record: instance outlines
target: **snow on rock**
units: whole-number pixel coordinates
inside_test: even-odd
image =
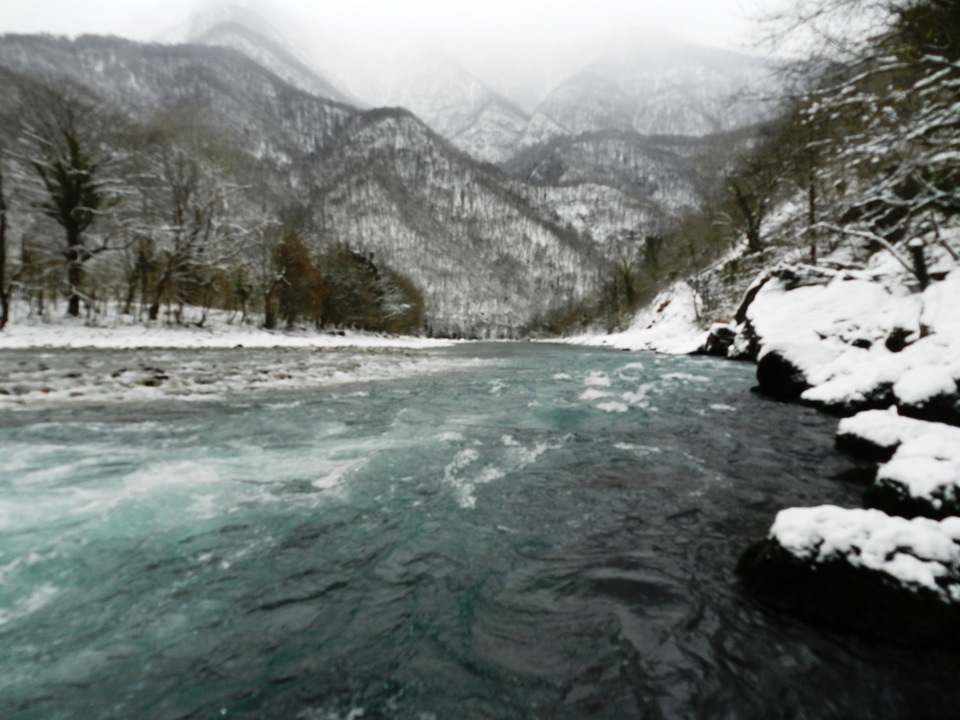
[[[847,509],[834,506],[821,506],[810,508],[791,508],[779,512],[770,532],[770,538],[799,559],[821,563],[838,557],[850,565],[884,573],[899,582],[912,587],[924,587],[953,600],[960,600],[960,518],[952,518],[939,522],[922,518],[910,520],[888,515],[878,510],[862,509]]]
[[[697,310],[697,296],[693,289],[684,281],[659,294],[649,306],[638,313],[628,329],[622,332],[605,335],[580,336],[566,339],[569,344],[589,346],[603,346],[625,350],[647,350],[667,354],[693,354],[704,346],[708,333],[701,328]]]
[[[737,570],[746,587],[768,602],[808,614],[822,621],[904,641],[936,644],[947,641],[960,627],[960,517],[942,520],[894,518],[881,511],[822,506],[810,508],[792,508],[779,512],[767,539],[753,546],[743,556]]]
[[[960,306],[960,270],[953,270],[941,281],[932,283],[923,293],[913,292],[903,276],[782,266],[761,286],[747,309],[744,333],[758,348],[760,390],[784,397],[792,397],[846,413],[853,410],[897,405],[903,414],[955,423],[960,422],[960,316],[950,309]]]
[[[906,517],[944,518],[960,514],[960,444],[955,437],[947,437],[935,432],[904,440],[891,459],[879,468],[875,482],[865,494],[864,501],[868,506]]]
[[[937,519],[960,514],[960,428],[900,416],[894,407],[886,411],[867,411],[841,421],[837,436],[837,448],[871,459],[884,462],[879,468],[873,484],[865,493],[864,502],[870,507],[881,509],[888,513],[906,517],[922,516]]]
[[[960,448],[960,429],[939,423],[923,421],[899,415],[895,408],[887,410],[877,410],[865,411],[840,421],[836,439],[838,448],[870,459],[884,461],[889,460],[903,443],[926,437],[935,437],[939,443],[951,447]]]

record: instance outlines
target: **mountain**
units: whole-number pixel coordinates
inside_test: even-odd
[[[420,57],[418,62],[401,63],[391,76],[388,90],[375,99],[376,104],[398,105],[410,109],[439,133],[479,160],[502,164],[526,148],[558,138],[609,131],[634,132],[643,135],[702,136],[749,126],[769,118],[771,111],[766,99],[777,94],[776,68],[765,59],[689,43],[673,37],[649,31],[630,30],[608,37],[596,46],[574,52],[585,59],[580,67],[558,83],[546,87],[532,67],[513,74],[492,68],[479,74],[471,73],[450,58],[436,52]],[[527,110],[505,98],[523,98]]]
[[[404,107],[415,114],[441,135],[478,160],[496,163],[502,162],[514,154],[529,120],[523,111],[453,61],[436,54],[423,54],[401,64],[389,81],[389,88],[379,99],[378,104]]]
[[[433,330],[443,333],[505,335],[552,307],[559,300],[583,298],[594,289],[594,280],[583,269],[601,267],[601,258],[593,241],[559,225],[523,197],[521,190],[493,167],[479,164],[450,146],[408,111],[390,108],[357,115],[318,160],[325,170],[325,184],[315,192],[324,237],[340,242],[362,242],[395,267],[402,268],[424,291],[427,307],[433,309]]]
[[[537,106],[536,112],[569,134],[607,130],[634,130],[642,134],[681,135],[704,135],[752,124],[770,115],[764,101],[776,86],[773,68],[766,60],[729,51],[701,46],[653,32],[629,31],[609,39],[600,55],[551,91]]]
[[[358,112],[355,108],[312,95],[294,87],[248,57],[232,49],[207,46],[144,44],[112,37],[82,36],[73,41],[47,36],[9,35],[0,37],[0,66],[46,82],[66,79],[92,92],[105,107],[136,122],[148,122],[162,115],[193,118],[195,122],[217,129],[219,135],[256,159],[272,158],[275,164],[287,167],[306,154],[314,153],[331,140],[348,118]]]
[[[502,166],[506,172],[523,183],[532,202],[553,213],[558,221],[594,238],[608,257],[616,258],[645,236],[666,233],[685,211],[699,208],[710,187],[696,158],[712,145],[713,140],[678,136],[652,137],[629,131],[604,131],[568,137],[561,136],[523,150]]]
[[[299,90],[234,48],[140,44],[115,38],[82,37],[74,41],[44,36],[4,36],[0,38],[0,68],[10,78],[0,89],[0,100],[10,113],[26,101],[12,89],[27,82],[77,88],[99,109],[101,142],[128,165],[148,168],[111,181],[128,185],[142,180],[162,188],[139,144],[118,145],[118,129],[135,138],[162,131],[187,159],[199,149],[210,164],[206,174],[216,187],[232,189],[221,226],[238,228],[224,234],[248,239],[238,252],[248,257],[251,268],[270,249],[252,244],[282,217],[297,217],[309,249],[317,256],[334,246],[346,246],[358,256],[384,262],[411,279],[426,300],[426,326],[432,333],[474,336],[514,336],[545,312],[563,304],[580,302],[595,291],[606,263],[598,239],[563,222],[550,197],[534,197],[523,183],[469,157],[403,109],[364,111]],[[56,248],[58,230],[39,224],[26,203],[13,210],[18,223],[34,222],[31,238]],[[123,274],[119,256],[103,273]],[[126,206],[132,224],[137,225],[137,207]],[[163,192],[151,191],[143,197],[159,202]],[[28,177],[29,167],[12,176]],[[635,219],[623,213],[624,223]]]
[[[160,35],[157,40],[169,44],[197,44],[232,48],[247,56],[293,86],[315,95],[332,100],[360,106],[362,102],[313,68],[308,56],[299,49],[298,44],[289,40],[286,32],[279,30],[275,24],[282,16],[277,8],[264,3],[256,9],[248,4],[223,3],[210,5],[200,10],[179,26]],[[289,27],[293,23],[281,23]]]

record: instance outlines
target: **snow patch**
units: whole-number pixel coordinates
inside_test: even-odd
[[[846,509],[833,506],[822,506],[810,508],[792,508],[779,512],[769,535],[789,552],[802,559],[818,562],[840,557],[850,564],[885,573],[901,583],[925,587],[939,593],[945,593],[936,580],[953,573],[960,567],[960,518],[948,518],[939,522],[923,518],[907,519],[890,516],[878,510]]]
[[[701,329],[697,306],[698,300],[695,292],[687,283],[681,282],[659,294],[647,308],[638,313],[626,331],[605,335],[587,335],[564,339],[569,344],[588,346],[603,346],[626,350],[648,350],[666,354],[690,354],[702,347],[707,337],[707,332]]]

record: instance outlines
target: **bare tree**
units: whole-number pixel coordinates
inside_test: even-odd
[[[177,320],[182,320],[183,307],[188,303],[202,306],[203,314],[198,322],[202,323],[217,294],[216,285],[239,260],[241,241],[249,235],[249,229],[237,221],[232,203],[242,189],[237,184],[223,180],[215,165],[197,148],[161,136],[146,161],[147,167],[139,184],[145,213],[137,230],[136,254],[128,261],[128,283],[138,281],[149,305],[148,315],[150,320],[158,320],[161,304],[165,301],[177,304]]]
[[[3,168],[2,164],[3,152],[0,147],[0,330],[4,329],[9,320],[10,292],[7,283],[7,210],[3,180]]]
[[[833,63],[811,61],[807,66],[817,68],[815,82],[801,95],[803,122],[810,132],[805,145],[815,165],[819,183],[810,182],[811,228],[876,244],[888,251],[923,284],[922,253],[915,242],[909,253],[902,251],[900,243],[936,228],[938,217],[960,213],[960,35],[960,5],[951,0],[802,0],[783,28],[815,37],[823,53],[833,51]],[[837,189],[828,206],[813,196],[816,186]],[[869,18],[869,30],[858,34],[850,31],[855,18]]]
[[[93,128],[95,122],[93,108],[74,93],[66,89],[37,91],[31,100],[33,105],[27,109],[29,118],[26,124],[26,136],[29,147],[27,160],[39,179],[43,189],[43,196],[35,205],[42,213],[56,222],[64,231],[65,247],[61,253],[65,262],[68,293],[68,315],[79,316],[86,264],[96,255],[111,248],[106,240],[96,247],[87,247],[86,232],[112,200],[104,174],[109,158],[96,147]]]

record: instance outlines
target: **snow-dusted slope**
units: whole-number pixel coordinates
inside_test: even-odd
[[[383,261],[412,280],[426,299],[425,315],[432,332],[471,335],[514,335],[554,305],[585,297],[601,275],[602,259],[593,237],[563,225],[549,204],[525,198],[523,186],[492,167],[473,161],[405,110],[360,111],[297,90],[251,60],[230,49],[216,47],[143,45],[113,38],[85,38],[75,41],[42,37],[0,37],[0,72],[29,73],[33,68],[65,76],[85,90],[104,111],[133,124],[176,112],[192,129],[215,128],[217,139],[240,159],[246,175],[221,177],[223,183],[256,189],[239,204],[236,213],[260,213],[263,224],[275,223],[292,206],[303,220],[306,245],[317,255],[336,241]]]
[[[190,43],[226,47],[237,50],[297,88],[330,100],[360,105],[360,101],[345,91],[312,67],[310,59],[278,28],[279,18],[267,19],[280,11],[267,5],[256,9],[247,4],[235,3],[208,4],[179,26],[161,35],[158,39],[167,43]]]
[[[630,31],[615,36],[583,56],[588,59],[581,68],[541,94],[529,114],[504,97],[517,92],[503,75],[485,82],[445,55],[429,52],[399,62],[387,74],[386,88],[374,100],[375,104],[406,107],[425,121],[430,127],[479,160],[501,163],[526,148],[561,137],[572,137],[584,132],[629,131],[645,134],[701,135],[747,126],[766,118],[769,111],[762,99],[770,95],[775,83],[770,63],[749,56],[700,46],[650,32]]]
[[[430,127],[476,159],[489,162],[502,162],[514,153],[526,128],[527,118],[522,111],[454,62],[439,55],[422,55],[401,63],[392,75],[388,89],[379,100],[380,105],[405,107],[426,122]]]
[[[357,244],[405,271],[425,294],[429,327],[438,333],[510,336],[561,299],[582,298],[593,289],[600,260],[593,241],[555,223],[543,209],[525,200],[520,188],[510,185],[499,171],[476,163],[453,149],[405,110],[374,110],[354,119],[331,149],[320,158],[327,184],[323,189],[322,222],[329,238]]]
[[[703,135],[751,124],[764,118],[768,111],[762,99],[776,86],[770,63],[749,56],[687,43],[675,38],[649,33],[626,33],[613,39],[601,56],[556,88],[538,105],[536,112],[572,133],[612,129],[632,129],[645,134]]]

